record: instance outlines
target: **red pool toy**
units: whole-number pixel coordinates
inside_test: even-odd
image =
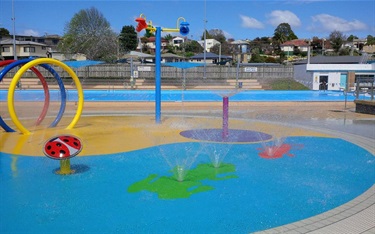
[[[82,145],[80,139],[74,136],[70,135],[60,135],[62,136],[57,136],[52,138],[45,143],[44,148],[44,153],[47,157],[58,160],[62,160],[71,158],[75,156],[80,153],[82,149]]]

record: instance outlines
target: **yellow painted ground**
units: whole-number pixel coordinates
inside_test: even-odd
[[[81,139],[83,145],[83,149],[79,156],[87,156],[108,154],[132,151],[161,144],[180,142],[193,142],[194,140],[180,136],[180,132],[186,130],[209,128],[222,128],[222,118],[182,117],[162,117],[162,124],[156,124],[153,116],[83,116],[79,121],[77,125],[71,130],[63,129],[67,126],[62,123],[61,127],[51,128],[44,128],[28,129],[33,133],[30,135],[23,135],[18,132],[8,133],[4,131],[0,132],[0,152],[19,155],[34,156],[44,156],[43,151],[44,143],[54,136],[66,134],[74,135]],[[298,128],[294,128],[273,124],[234,119],[229,122],[230,129],[244,129],[248,130],[259,131],[270,134],[276,137],[299,136],[311,136],[330,137],[318,132],[310,131]]]

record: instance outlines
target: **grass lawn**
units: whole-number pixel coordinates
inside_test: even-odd
[[[290,79],[276,79],[278,80],[274,80],[269,83],[271,90],[309,90],[309,88],[308,88],[302,84],[294,80]]]

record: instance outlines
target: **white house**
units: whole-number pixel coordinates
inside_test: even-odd
[[[289,56],[293,55],[296,50],[298,50],[301,52],[308,52],[308,46],[309,48],[308,42],[307,44],[305,40],[298,39],[294,39],[296,40],[287,41],[284,43],[280,45],[280,48],[284,53],[285,54]]]
[[[181,47],[179,46],[185,42],[185,39],[181,37],[176,37],[172,39],[172,45],[174,46]]]
[[[151,51],[155,51],[156,47],[156,37],[152,37],[148,38],[148,39],[146,43],[146,45]],[[164,50],[168,44],[168,41],[163,38],[161,38],[161,49]],[[139,44],[137,48],[138,49],[140,49]]]
[[[209,52],[210,52],[210,49],[214,46],[220,44],[220,42],[214,39],[206,39],[206,51]],[[204,49],[204,40],[199,40],[201,41],[197,41]]]

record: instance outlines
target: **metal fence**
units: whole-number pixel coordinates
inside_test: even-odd
[[[209,79],[256,79],[260,80],[264,79],[293,78],[294,69],[292,65],[266,64],[241,64],[238,69],[236,66],[228,66],[210,65],[191,68],[183,70],[183,69],[161,65],[161,77],[162,79],[186,77],[188,79],[205,77]],[[109,78],[126,79],[131,77],[132,73],[134,78],[149,79],[154,79],[155,75],[155,68],[154,64],[135,64],[132,66],[129,64],[103,64],[77,68],[72,68],[80,79],[91,78]],[[69,75],[59,67],[56,67],[52,66],[62,78],[69,77]],[[40,70],[44,77],[52,79],[53,75],[47,71],[41,68]],[[28,70],[22,77],[36,77],[34,73]],[[14,69],[7,73],[6,77],[12,77],[15,75],[16,69]]]

